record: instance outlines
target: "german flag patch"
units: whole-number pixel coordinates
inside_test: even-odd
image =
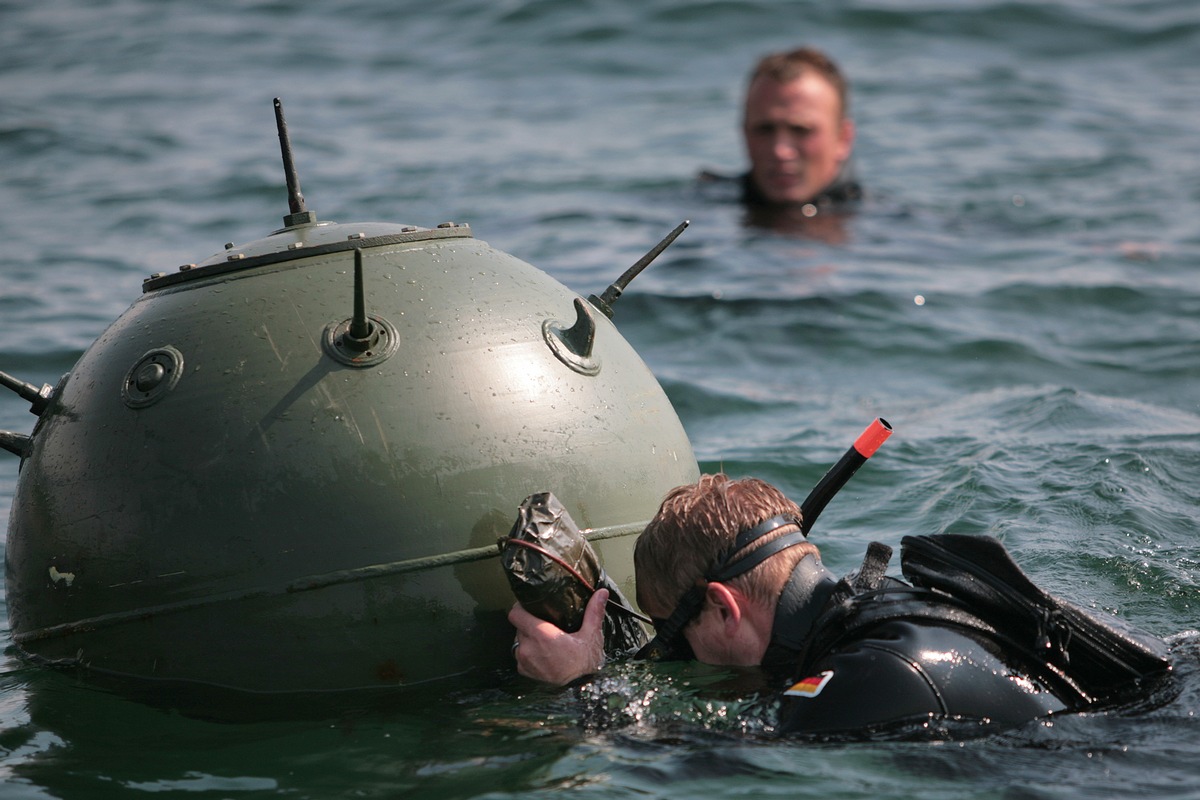
[[[805,697],[810,698],[818,696],[834,675],[833,670],[825,670],[816,675],[804,679],[796,683],[784,692],[784,696]]]

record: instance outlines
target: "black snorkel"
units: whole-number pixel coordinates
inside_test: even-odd
[[[892,428],[886,420],[877,417],[859,436],[842,457],[830,468],[800,505],[802,516],[799,520],[790,515],[775,516],[739,533],[732,548],[722,560],[704,575],[705,582],[726,581],[752,569],[767,558],[805,540],[814,522],[833,497],[892,434]],[[684,593],[672,614],[666,620],[655,620],[655,637],[635,655],[639,659],[665,660],[691,657],[690,649],[681,631],[699,612],[704,602],[705,585],[694,585]],[[784,526],[798,523],[799,531],[784,535],[737,560],[732,558],[753,541]]]
[[[817,518],[832,498],[891,435],[893,429],[888,422],[882,418],[876,418],[860,435],[846,452],[826,473],[801,504],[802,516],[801,529],[806,535]]]

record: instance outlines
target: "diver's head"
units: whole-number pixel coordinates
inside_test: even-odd
[[[704,475],[695,483],[672,489],[635,545],[635,562],[638,603],[655,621],[659,654],[685,655],[689,627],[708,604],[721,602],[720,592],[709,587],[718,583],[758,607],[772,609],[797,562],[808,554],[818,555],[817,547],[806,541],[800,531],[801,508],[767,482],[752,478],[732,480],[723,474]]]
[[[750,177],[759,194],[768,204],[801,204],[810,202],[836,182],[852,152],[855,135],[854,122],[849,118],[847,82],[837,65],[823,53],[810,47],[766,56],[755,67],[747,86],[743,119],[743,134],[751,166]]]

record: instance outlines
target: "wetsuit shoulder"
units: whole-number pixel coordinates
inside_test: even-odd
[[[1061,701],[1042,686],[1009,667],[984,644],[963,631],[942,626],[900,620],[886,622],[833,649],[815,663],[784,692],[780,710],[780,731],[786,734],[813,734],[864,739],[884,730],[908,729],[919,736],[930,721],[949,720],[965,725],[1018,724],[1063,709]]]

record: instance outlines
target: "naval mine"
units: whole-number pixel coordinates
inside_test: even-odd
[[[313,692],[420,685],[511,668],[512,630],[504,618],[513,601],[495,546],[527,496],[550,487],[599,553],[609,577],[632,597],[632,543],[668,490],[699,475],[691,445],[661,385],[609,319],[624,285],[682,230],[682,225],[598,297],[582,298],[540,270],[477,239],[467,225],[320,222],[300,191],[281,105],[274,101],[290,208],[283,227],[258,240],[232,245],[206,260],[146,278],[141,296],[105,330],[55,386],[37,386],[0,372],[0,382],[29,404],[37,418],[30,434],[0,430],[0,446],[21,460],[7,533],[6,590],[12,638],[22,653],[37,662],[79,667],[95,675],[262,692]]]

